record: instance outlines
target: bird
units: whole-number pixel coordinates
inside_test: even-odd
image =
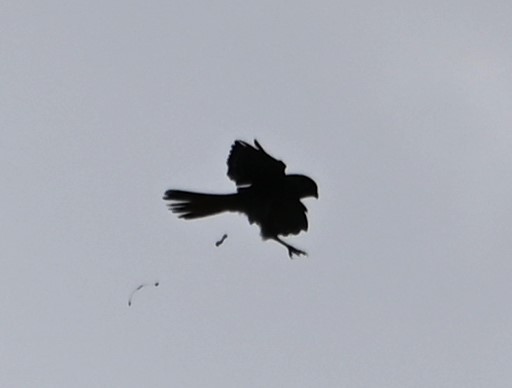
[[[165,192],[163,198],[168,204],[169,209],[180,218],[187,220],[202,218],[225,212],[238,212],[246,215],[250,224],[256,223],[260,228],[260,234],[263,240],[271,239],[284,246],[288,251],[288,257],[307,255],[307,253],[285,242],[280,236],[295,235],[308,230],[307,209],[300,199],[311,197],[318,198],[318,187],[314,180],[304,175],[292,174],[285,174],[286,164],[276,159],[267,153],[255,138],[253,145],[241,140],[234,140],[227,161],[227,176],[235,183],[237,188],[236,192],[227,194],[213,194],[171,189]]]

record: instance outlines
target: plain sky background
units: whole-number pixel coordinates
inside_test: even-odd
[[[1,168],[0,387],[437,387],[510,387],[512,383],[512,3],[508,1],[281,1],[114,1],[40,1],[6,0],[0,6],[0,164]],[[229,193],[235,186],[226,176],[226,160],[232,141],[256,139],[292,172],[308,174],[319,183],[320,200],[308,199],[310,231],[287,240],[310,253],[308,257],[289,261],[284,247],[260,240],[258,228],[241,216],[230,214],[188,223],[169,213],[160,197],[168,187]],[[160,286],[142,288],[128,308],[128,296],[140,284],[157,282]],[[213,245],[225,232],[230,235],[221,247]]]

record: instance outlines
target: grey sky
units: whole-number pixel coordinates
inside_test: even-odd
[[[195,1],[7,1],[0,6],[0,79],[2,266],[0,273],[0,387],[508,387],[512,378],[512,309],[510,304],[512,265],[512,44],[512,3],[501,1],[392,1]],[[319,184],[320,200],[307,200],[311,231],[288,240],[309,253],[307,258],[290,261],[281,245],[260,240],[258,229],[241,216],[230,214],[195,222],[181,221],[167,211],[160,196],[170,187],[227,193],[235,188],[226,176],[226,159],[233,139],[258,139],[268,152],[287,163],[289,172],[310,174]],[[141,289],[128,308],[128,296],[139,284],[160,281],[160,286]],[[230,237],[218,248],[213,244],[226,232]]]

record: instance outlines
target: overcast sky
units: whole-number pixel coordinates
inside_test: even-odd
[[[512,153],[512,3],[508,1],[300,1],[113,1],[40,1],[6,0],[0,7],[0,168],[1,174],[0,387],[385,387],[509,387],[512,380]],[[226,159],[233,141],[256,139],[272,155],[288,164],[287,172],[308,174],[319,183],[320,200],[308,199],[310,231],[286,240],[309,253],[309,257],[290,260],[285,249],[272,241],[262,242],[257,227],[235,213],[187,223],[168,212],[161,198],[167,188],[224,192],[235,190],[226,173]],[[141,284],[148,284],[133,295],[133,305],[128,307],[129,294]],[[219,248],[214,244],[225,232],[229,236]]]

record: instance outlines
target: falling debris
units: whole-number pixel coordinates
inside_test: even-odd
[[[215,244],[218,248],[224,241],[228,236],[227,234],[224,234],[220,240],[215,243]]]
[[[131,292],[128,303],[128,306],[131,306],[132,304],[132,300],[135,293],[145,287],[151,285],[149,284],[140,284],[136,289]],[[158,281],[152,284],[154,287],[158,287],[159,286],[159,282]]]

